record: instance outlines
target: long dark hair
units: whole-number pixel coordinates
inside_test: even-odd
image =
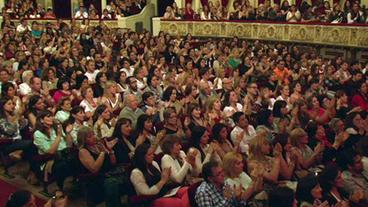
[[[167,87],[164,91],[162,95],[162,100],[165,101],[169,101],[172,94],[174,90],[177,92],[177,98],[178,96],[179,95],[177,90],[172,86],[168,86],[170,87]]]
[[[53,113],[51,111],[47,110],[44,110],[40,111],[38,115],[37,114],[35,129],[39,131],[48,136],[49,139],[51,135],[48,130],[48,127],[45,126],[42,120],[43,119],[47,116],[53,116]],[[56,124],[54,124],[50,127],[53,128],[56,132],[57,128]]]
[[[108,107],[104,104],[100,105],[99,105],[96,109],[92,117],[93,121],[93,123],[95,123],[101,115],[107,108]]]
[[[0,98],[0,118],[5,118],[5,119],[7,118],[4,108],[5,104],[10,100],[12,99],[8,98],[10,97],[4,96]]]
[[[273,110],[273,116],[275,117],[282,118],[286,115],[282,114],[281,109],[287,106],[287,102],[282,100],[278,100],[274,103]]]
[[[141,134],[144,130],[144,125],[146,121],[152,121],[152,117],[146,114],[143,114],[139,116],[137,120],[137,123],[136,123],[134,135],[136,135],[136,137],[138,137],[140,133]],[[153,131],[153,129],[150,129],[151,134]]]
[[[14,87],[13,83],[9,82],[5,82],[7,83],[3,83],[1,87],[1,96],[8,96],[7,91],[8,93],[9,88],[11,88],[15,89],[15,85]]]
[[[220,137],[220,133],[223,128],[226,128],[227,130],[227,126],[225,124],[221,123],[215,123],[212,128],[212,138],[220,143],[223,143],[223,139]]]
[[[84,108],[81,106],[75,106],[71,109],[69,118],[65,121],[64,120],[63,127],[65,131],[66,127],[66,126],[71,125],[75,123],[75,119],[73,115],[75,115],[80,112],[83,111],[84,113]]]
[[[148,164],[146,161],[145,157],[150,147],[150,144],[144,143],[136,147],[136,149],[133,160],[134,167],[138,168],[143,174],[147,173],[147,168]]]
[[[272,114],[270,110],[268,109],[262,109],[258,114],[258,120],[257,118],[258,126],[261,125],[263,125],[269,128],[273,128],[273,127],[270,122],[269,124],[269,119]]]
[[[309,175],[300,179],[297,185],[296,192],[296,198],[298,201],[299,202],[303,202],[303,201],[313,204],[313,203],[315,199],[312,195],[311,193],[312,189],[318,185],[319,184],[318,180],[316,176],[312,174]]]
[[[42,97],[38,95],[34,95],[30,97],[29,100],[27,107],[28,111],[28,113],[31,113],[36,116],[38,115],[38,111],[34,107],[38,101],[42,99]]]
[[[121,138],[123,138],[123,135],[121,131],[121,126],[127,124],[127,123],[132,124],[132,121],[129,119],[125,118],[122,118],[118,119],[115,125],[114,132],[113,130],[112,137],[120,139]],[[129,137],[125,137],[128,139],[129,139]]]
[[[325,168],[321,173],[318,180],[324,192],[329,192],[332,188],[334,184],[334,182],[337,176],[339,171],[340,171],[336,164],[329,164],[329,165],[325,167]]]

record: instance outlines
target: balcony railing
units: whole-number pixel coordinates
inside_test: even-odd
[[[153,34],[157,35],[159,31],[164,31],[174,35],[179,35],[184,36],[190,32],[193,36],[204,37],[232,37],[236,36],[240,38],[249,39],[258,39],[272,41],[297,42],[304,43],[319,44],[337,46],[368,48],[368,25],[337,24],[317,23],[289,23],[236,21],[194,21],[172,20],[163,20],[159,18],[153,18]]]

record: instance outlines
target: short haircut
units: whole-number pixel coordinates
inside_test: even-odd
[[[293,190],[287,187],[276,187],[270,191],[268,195],[269,199],[269,207],[293,207],[295,197],[294,192]]]
[[[295,147],[299,144],[300,140],[300,138],[307,135],[307,133],[301,128],[297,128],[293,129],[290,133],[289,138],[292,146],[293,145]]]
[[[202,170],[202,175],[205,181],[208,182],[210,177],[214,176],[213,175],[212,169],[216,167],[220,166],[218,162],[213,160],[212,160],[208,162],[203,165]]]
[[[235,124],[237,124],[238,123],[241,116],[245,114],[242,112],[235,112],[232,116],[232,118]]]
[[[164,154],[166,154],[170,155],[171,153],[171,149],[173,148],[174,144],[179,143],[180,143],[180,138],[176,135],[172,134],[174,135],[169,135],[165,136],[165,137],[162,142],[161,147],[162,150]]]

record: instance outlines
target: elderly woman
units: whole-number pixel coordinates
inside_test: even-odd
[[[153,160],[154,156],[154,149],[150,147],[150,144],[143,143],[137,147],[134,158],[134,162],[135,168],[131,174],[130,179],[138,195],[147,195],[154,196],[151,198],[156,198],[150,206],[157,206],[161,207],[172,206],[190,206],[188,197],[187,188],[182,188],[178,187],[177,188],[178,184],[170,185],[168,181],[169,181],[171,173],[171,168],[164,168],[161,170],[158,164]]]
[[[87,182],[88,188],[87,196],[97,196],[101,195],[101,190],[104,191],[105,202],[107,207],[120,207],[121,205],[120,197],[123,191],[126,179],[126,175],[124,170],[121,166],[117,165],[116,157],[114,153],[113,148],[117,142],[117,138],[110,141],[104,139],[98,142],[92,128],[87,127],[82,127],[78,132],[79,159],[82,165],[82,173],[91,173],[97,176]]]
[[[300,128],[296,128],[290,132],[289,138],[292,146],[292,150],[296,157],[298,165],[298,169],[304,169],[306,170],[318,163],[321,157],[321,155],[324,149],[324,145],[322,144],[318,144],[313,150],[308,146],[309,140],[307,133],[302,129]]]

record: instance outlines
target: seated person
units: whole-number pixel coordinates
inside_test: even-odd
[[[96,175],[96,176],[87,181],[88,191],[86,196],[94,196],[93,198],[101,194],[101,186],[104,193],[105,202],[107,207],[116,207],[121,206],[120,195],[121,197],[124,187],[124,183],[126,186],[126,176],[124,168],[121,166],[117,165],[117,159],[114,153],[113,148],[118,141],[116,138],[108,142],[106,138],[98,142],[93,130],[89,127],[82,126],[78,132],[79,158],[82,169],[81,168],[82,173],[91,173]]]
[[[228,187],[224,187],[224,171],[222,167],[221,167],[217,161],[211,161],[203,165],[202,171],[202,175],[204,180],[201,184],[197,189],[195,196],[195,200],[198,207],[231,207],[240,205],[241,206],[246,206],[246,192],[239,188],[235,189]]]
[[[149,195],[154,197],[152,198],[156,198],[150,206],[189,206],[189,200],[187,192],[187,187],[183,188],[178,187],[178,184],[170,185],[168,182],[170,178],[171,168],[165,168],[161,171],[159,165],[153,160],[154,156],[154,150],[148,143],[144,143],[138,146],[137,146],[134,157],[134,162],[135,168],[131,174],[130,179],[138,195]]]

